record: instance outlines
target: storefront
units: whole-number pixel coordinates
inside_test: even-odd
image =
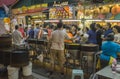
[[[46,13],[43,12],[48,9],[47,8],[48,5],[46,3],[44,4],[33,5],[28,7],[24,6],[20,8],[14,9],[12,10],[12,14],[15,15],[18,22],[18,24],[29,25],[36,23],[34,22],[40,20],[44,20],[48,18]]]

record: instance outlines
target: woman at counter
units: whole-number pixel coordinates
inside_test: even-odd
[[[120,51],[120,45],[114,42],[114,34],[110,33],[112,34],[108,34],[105,39],[107,40],[103,42],[102,45],[102,52],[100,56],[101,66],[101,68],[103,68],[108,65],[111,57],[115,58],[116,60],[117,56],[117,52],[118,54]]]

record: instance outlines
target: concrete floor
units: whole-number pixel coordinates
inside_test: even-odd
[[[49,79],[49,78],[42,76],[33,72],[32,75],[33,76],[24,77],[20,79]],[[7,76],[8,75],[3,75],[5,76],[0,77],[0,79],[8,79]]]
[[[33,79],[48,79],[48,78],[35,73],[33,73]]]

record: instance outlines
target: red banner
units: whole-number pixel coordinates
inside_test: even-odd
[[[8,6],[8,5],[12,5],[13,4],[17,1],[19,0],[0,0],[0,7],[4,6],[2,5],[4,4]]]

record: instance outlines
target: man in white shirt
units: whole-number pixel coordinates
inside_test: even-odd
[[[20,45],[22,42],[23,37],[20,31],[18,31],[19,27],[18,25],[15,26],[15,30],[12,34],[13,42],[13,44],[18,45]]]
[[[62,75],[64,72],[64,66],[63,65],[65,61],[64,50],[64,40],[66,39],[70,39],[67,35],[63,30],[63,24],[61,22],[57,24],[57,30],[53,31],[51,37],[50,42],[51,40],[51,56],[52,64],[52,68],[51,68],[53,71],[54,67],[54,63],[56,58],[57,58],[60,66],[61,72]]]

